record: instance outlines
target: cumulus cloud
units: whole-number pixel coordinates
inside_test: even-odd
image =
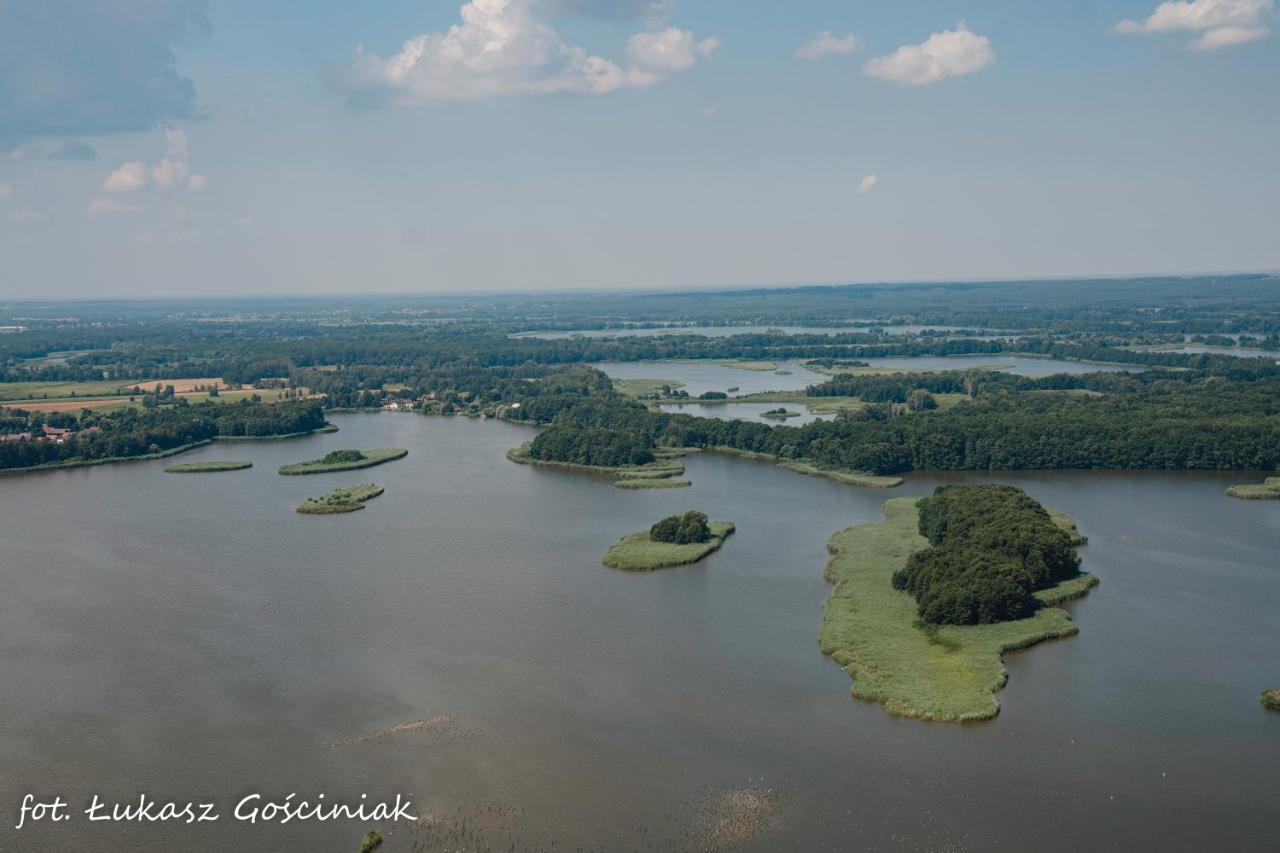
[[[988,38],[974,33],[961,21],[955,29],[934,33],[920,45],[904,45],[889,55],[869,60],[864,66],[864,73],[869,76],[910,85],[925,85],[948,78],[974,74],[995,62],[995,53]]]
[[[802,45],[797,49],[794,55],[795,59],[811,61],[819,60],[832,55],[846,55],[855,52],[861,45],[861,40],[855,35],[851,33],[841,37],[836,37],[830,31],[822,30],[815,37]]]
[[[1121,34],[1147,34],[1180,32],[1201,33],[1200,37],[1189,43],[1192,50],[1208,51],[1264,39],[1270,35],[1269,22],[1275,13],[1275,0],[1169,0],[1158,5],[1152,14],[1143,21],[1125,20],[1114,26],[1114,32]]]
[[[195,87],[176,70],[175,46],[209,32],[205,0],[151,0],[123,3],[107,0],[5,0],[0,3],[0,151],[34,138],[145,130],[168,120],[193,116],[197,112]]]
[[[863,177],[859,183],[856,191],[861,194],[865,194],[870,192],[878,186],[879,179],[877,174],[872,173]]]
[[[635,67],[662,74],[672,74],[685,71],[693,67],[700,58],[709,59],[719,45],[719,40],[713,37],[696,42],[692,33],[675,27],[668,27],[662,30],[639,33],[632,36],[627,43],[626,54]]]
[[[209,183],[206,175],[190,175],[188,139],[184,131],[170,128],[165,130],[166,154],[152,166],[142,161],[127,161],[109,175],[102,183],[102,189],[108,192],[135,192],[152,186],[159,189],[171,189],[180,186],[186,181],[192,190],[202,189]]]
[[[544,95],[561,93],[604,94],[626,88],[652,85],[709,57],[719,43],[714,39],[695,40],[693,34],[673,27],[656,28],[632,37],[627,46],[629,68],[588,52],[584,48],[566,43],[554,29],[538,18],[536,0],[471,0],[460,8],[460,21],[444,32],[419,35],[407,40],[398,53],[385,58],[358,47],[350,64],[325,71],[324,82],[354,105],[370,106],[468,100],[515,95]]]
[[[112,214],[137,212],[140,208],[135,205],[125,204],[114,199],[93,199],[87,205],[87,213],[93,217]]]

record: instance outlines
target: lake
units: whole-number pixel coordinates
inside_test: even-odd
[[[715,403],[683,402],[660,404],[663,411],[701,417],[707,417],[725,420],[742,420],[769,424],[780,423],[761,417],[761,414],[781,407],[793,412],[798,412],[800,416],[787,418],[785,424],[791,426],[802,426],[820,420],[834,420],[836,414],[813,414],[804,403]]]
[[[258,825],[230,821],[231,806],[246,794],[381,798],[404,792],[420,815],[442,816],[439,830],[388,831],[384,850],[692,850],[718,791],[775,788],[781,803],[769,827],[734,850],[1259,850],[1275,846],[1280,719],[1257,702],[1261,689],[1279,686],[1280,503],[1231,501],[1222,489],[1261,474],[1072,472],[913,475],[896,491],[865,490],[787,472],[767,464],[702,453],[687,460],[692,489],[628,493],[588,476],[510,464],[502,455],[533,432],[511,423],[389,414],[334,414],[342,432],[289,441],[220,444],[183,455],[181,461],[251,458],[256,468],[231,474],[167,475],[160,460],[0,478],[0,680],[0,849],[33,851],[357,850],[361,823]],[[849,677],[817,650],[827,537],[846,526],[877,520],[886,497],[927,494],[940,482],[1008,481],[1072,515],[1092,541],[1081,554],[1103,585],[1071,608],[1082,634],[1007,657],[1011,675],[997,720],[969,726],[890,718],[880,706],[851,698]],[[702,564],[646,575],[611,572],[599,558],[618,537],[692,506],[737,523],[739,532]],[[216,800],[227,817],[212,825],[86,825],[12,829],[23,793],[60,794],[81,809],[94,793],[124,801],[139,794]],[[345,447],[409,447],[407,459],[365,471],[281,478],[275,468]],[[353,515],[308,518],[293,511],[302,498],[363,481],[385,485],[387,493]],[[406,722],[440,717],[425,730],[324,747]]]
[[[959,327],[918,325],[825,327],[744,325],[740,326],[674,326],[651,328],[635,328],[526,332],[510,335],[515,338],[525,337],[552,340],[580,337],[594,339],[636,337],[651,337],[677,334],[718,338],[752,334],[826,335],[865,333],[876,327],[888,335],[917,336],[926,331],[939,333],[960,331]],[[985,335],[978,339],[999,339],[1002,335]]]

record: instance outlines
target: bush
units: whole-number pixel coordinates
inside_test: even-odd
[[[708,523],[707,514],[692,509],[683,515],[674,515],[663,519],[652,526],[650,530],[650,538],[654,541],[675,544],[689,544],[709,541],[712,536]]]
[[[319,461],[324,464],[337,464],[359,462],[363,460],[364,456],[362,452],[358,450],[337,450],[329,453]]]

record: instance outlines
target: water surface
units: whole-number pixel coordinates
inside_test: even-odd
[[[494,849],[684,850],[696,812],[688,803],[710,789],[770,786],[786,797],[776,825],[743,850],[1262,850],[1274,846],[1280,716],[1262,709],[1256,694],[1279,683],[1280,503],[1231,501],[1222,488],[1262,475],[1083,472],[914,476],[894,492],[859,489],[722,456],[689,457],[690,490],[626,493],[594,478],[510,464],[502,454],[531,433],[513,424],[389,414],[334,415],[342,432],[292,441],[214,445],[182,459],[252,458],[255,469],[227,474],[168,476],[157,461],[0,478],[0,849],[34,851],[356,850],[363,825],[172,826],[11,829],[22,793],[59,793],[78,804],[94,793],[125,799],[141,791],[233,803],[247,793],[409,794],[422,813],[470,814],[469,828]],[[826,539],[842,527],[877,520],[886,496],[927,494],[937,483],[992,480],[1014,483],[1074,516],[1091,539],[1084,562],[1104,583],[1072,608],[1081,636],[1011,656],[1000,718],[964,727],[898,719],[849,695],[849,677],[817,651]],[[640,576],[604,569],[600,554],[620,536],[689,506],[739,525],[721,552],[695,566]],[[342,447],[410,447],[407,459],[362,472],[281,478],[274,469]],[[380,482],[388,491],[361,513],[326,518],[295,515],[302,498],[355,482]],[[444,735],[410,734],[328,751],[329,741],[446,713],[456,718]],[[412,849],[404,829],[388,834],[387,852]]]

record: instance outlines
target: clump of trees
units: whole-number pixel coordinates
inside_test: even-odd
[[[319,461],[324,464],[339,464],[359,462],[365,458],[363,453],[358,450],[344,449],[330,452]]]
[[[652,541],[675,544],[689,544],[709,541],[712,536],[708,523],[708,517],[705,513],[695,510],[691,510],[681,515],[669,516],[654,524],[650,530],[650,537]]]
[[[650,436],[641,431],[600,426],[580,426],[562,423],[550,427],[538,435],[530,445],[529,455],[535,459],[602,467],[614,467],[644,465],[654,461],[654,442]]]
[[[919,501],[919,532],[929,540],[931,547],[913,554],[892,579],[894,588],[909,592],[917,599],[919,617],[932,624],[986,624],[1030,616],[1037,604],[1032,594],[1078,574],[1080,560],[1067,533],[1054,524],[1045,508],[1017,487],[983,484],[939,487],[932,496]]]

